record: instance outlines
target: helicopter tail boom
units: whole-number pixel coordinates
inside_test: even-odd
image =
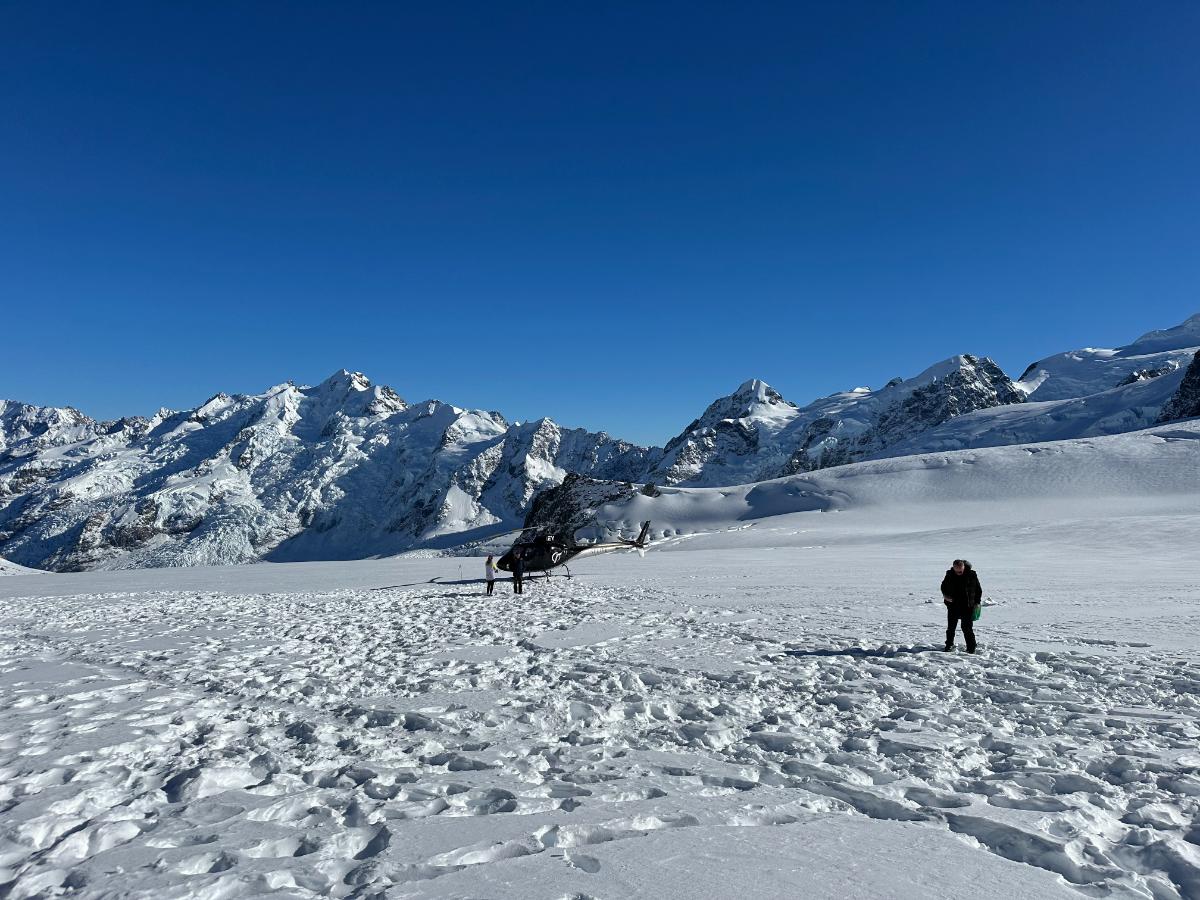
[[[639,554],[644,556],[651,522],[647,521],[643,525],[636,540],[623,539],[618,541],[606,542],[585,547],[572,554],[571,559],[582,559],[597,555],[627,548],[637,550]]]
[[[637,539],[633,542],[633,546],[639,549],[643,549],[645,548],[649,530],[651,524],[649,520],[643,523],[643,525]]]

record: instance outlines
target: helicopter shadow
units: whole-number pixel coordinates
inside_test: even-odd
[[[486,579],[467,579],[445,580],[438,576],[424,581],[371,588],[372,591],[380,591],[412,587],[482,585],[486,584]],[[522,581],[527,582],[540,581],[556,578],[575,578],[580,577],[580,573],[576,573],[569,576],[564,574],[541,574],[525,576]],[[510,577],[498,577],[494,580],[496,584],[510,584],[514,580]]]

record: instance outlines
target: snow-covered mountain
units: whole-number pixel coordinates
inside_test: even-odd
[[[949,452],[925,453],[868,461],[751,484],[717,488],[661,487],[652,494],[631,490],[594,510],[594,522],[577,535],[581,539],[602,539],[612,532],[633,533],[641,521],[652,521],[654,539],[723,531],[794,513],[871,509],[901,520],[935,507],[940,517],[957,508],[957,523],[973,522],[972,504],[1007,509],[1009,515],[1029,519],[1031,506],[1068,504],[1079,510],[1099,498],[1127,498],[1131,504],[1157,497],[1200,497],[1200,420],[1160,425],[1132,433]]]
[[[665,485],[717,486],[747,483],[859,461],[925,452],[1108,435],[1142,429],[1165,419],[1199,415],[1193,393],[1200,387],[1184,388],[1184,371],[1200,349],[1200,313],[1174,328],[1149,332],[1127,346],[1113,350],[1091,348],[1061,353],[1029,366],[1020,381],[1014,382],[990,359],[966,355],[949,358],[908,379],[896,378],[879,390],[860,388],[824,397],[799,408],[762,381],[745,382],[734,394],[718,400],[666,446],[661,461],[642,479]],[[1173,402],[1182,389],[1186,397]]]
[[[1128,346],[1113,350],[1092,348],[1062,353],[1030,366],[1016,386],[1029,399],[1023,404],[982,406],[891,445],[885,453],[874,453],[870,458],[926,452],[1008,445],[1117,434],[1147,428],[1157,423],[1200,415],[1200,365],[1195,373],[1184,376],[1200,349],[1200,314],[1173,328],[1150,332]]]
[[[786,459],[787,453],[779,437],[800,415],[798,407],[759,379],[744,382],[732,395],[717,399],[696,419],[666,445],[661,462],[646,475],[646,480],[666,484],[731,484],[755,481],[772,476]]]
[[[1087,348],[1061,353],[1030,365],[1016,383],[1030,400],[1043,401],[1076,398],[1097,394],[1119,386],[1158,377],[1186,366],[1200,347],[1200,313],[1175,327],[1146,333],[1130,344],[1116,349]]]
[[[5,403],[0,410],[0,549],[17,562],[58,570],[237,563],[266,559],[349,558],[396,552],[445,539],[455,543],[474,533],[520,525],[534,495],[575,472],[612,480],[631,479],[654,457],[653,452],[600,434],[562,428],[549,419],[510,425],[499,413],[461,409],[435,400],[409,405],[388,387],[373,386],[363,375],[342,370],[314,388],[283,384],[255,396],[218,394],[193,411],[161,411],[151,418],[100,424],[75,411]]]
[[[866,388],[835,394],[799,408],[760,380],[744,383],[734,394],[718,400],[665,448],[662,459],[642,480],[677,487],[724,487],[746,485],[865,460],[879,460],[938,452],[1090,438],[1136,431],[1162,422],[1200,415],[1200,362],[1193,362],[1186,376],[1181,365],[1198,353],[1190,344],[1200,338],[1200,315],[1175,328],[1150,333],[1122,350],[1091,350],[1060,354],[1039,365],[1043,387],[1055,375],[1058,393],[1083,392],[1080,396],[1026,400],[1032,382],[1016,385],[990,360],[965,355],[948,359],[907,380],[896,378],[876,392]],[[591,482],[584,492],[573,486],[553,490],[543,504],[537,523],[554,531],[582,527],[581,537],[607,538],[618,525],[588,527],[607,516],[597,511],[593,498],[603,494],[603,486]],[[839,502],[813,490],[788,488],[804,509],[832,508]],[[688,495],[687,504],[702,510],[719,503],[715,495]],[[615,492],[623,499],[635,498],[633,491]],[[1155,364],[1150,370],[1139,368],[1148,358]],[[637,524],[630,518],[618,527],[633,528]]]
[[[1024,398],[999,367],[989,359],[963,355],[941,362],[909,380],[895,379],[878,392],[860,392],[853,403],[828,410],[805,427],[787,466],[779,474],[813,470],[870,458],[896,455],[892,448],[902,442],[916,438],[937,426],[974,411],[1021,403]]]
[[[1160,421],[1163,409],[1178,392],[1183,379],[1183,370],[1173,369],[1157,377],[1140,379],[1083,397],[1036,401],[980,409],[950,420],[892,445],[887,453],[874,457],[904,455],[914,453],[998,446],[1116,434],[1150,427]]]
[[[963,354],[943,361],[910,379],[895,378],[879,391],[861,388],[819,399],[801,409],[761,381],[746,382],[733,394],[718,400],[666,446],[662,460],[647,476],[647,480],[666,485],[711,486],[747,483],[888,454],[889,447],[973,410],[1023,402],[1024,397],[993,361]]]
[[[601,433],[565,429],[548,419],[512,424],[497,412],[464,409],[434,400],[409,405],[394,391],[344,369],[313,388],[284,383],[258,395],[216,395],[196,409],[99,423],[74,410],[0,401],[0,553],[16,563],[55,570],[356,558],[426,547],[451,547],[523,524],[536,498],[578,474],[564,497],[547,498],[541,516],[566,523],[584,522],[605,498],[629,495],[632,483],[695,488],[749,484],[860,461],[933,452],[1102,436],[1146,428],[1158,422],[1200,415],[1200,314],[1177,327],[1148,333],[1123,349],[1064,352],[1035,364],[1015,384],[991,359],[961,354],[876,390],[857,388],[798,406],[758,379],[717,400],[664,448],[641,448]]]

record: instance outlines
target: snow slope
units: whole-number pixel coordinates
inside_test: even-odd
[[[519,600],[502,584],[493,598],[462,578],[482,572],[482,560],[441,558],[84,573],[0,580],[0,890],[12,898],[433,897],[885,897],[902,899],[1040,897],[1194,898],[1200,895],[1200,663],[1200,570],[1193,547],[1200,525],[1200,423],[1187,422],[1126,435],[867,462],[740,488],[670,489],[614,507],[633,518],[653,514],[657,536],[645,558],[618,553],[583,561],[575,579],[532,582]],[[937,586],[950,558],[972,558],[985,586],[979,656],[935,653],[945,626]]]
[[[0,557],[0,576],[9,575],[19,575],[38,574],[40,570],[32,569],[12,563]]]
[[[599,507],[594,517],[599,524],[580,531],[580,539],[601,538],[608,530],[635,531],[638,523],[649,520],[659,536],[684,535],[790,513],[866,509],[910,519],[932,508],[966,511],[981,504],[995,518],[998,506],[1022,518],[1033,508],[1129,498],[1136,503],[1147,497],[1168,496],[1200,498],[1200,420],[1191,420],[1120,435],[907,456],[859,463],[759,483],[721,488],[660,488],[657,498],[636,492],[624,500]]]
[[[1200,348],[1200,313],[1173,328],[1148,332],[1129,345],[1115,349],[1101,349],[1089,348],[1061,353],[1031,365],[1016,383],[1032,400],[1051,400],[1082,397],[1106,391],[1138,377],[1152,377],[1185,367]]]

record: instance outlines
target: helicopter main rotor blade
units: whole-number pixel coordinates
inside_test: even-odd
[[[519,535],[528,529],[523,528],[517,528],[469,541],[463,543],[460,547],[483,547],[494,542],[499,542],[512,544],[512,540],[506,541],[502,540],[511,535]]]

